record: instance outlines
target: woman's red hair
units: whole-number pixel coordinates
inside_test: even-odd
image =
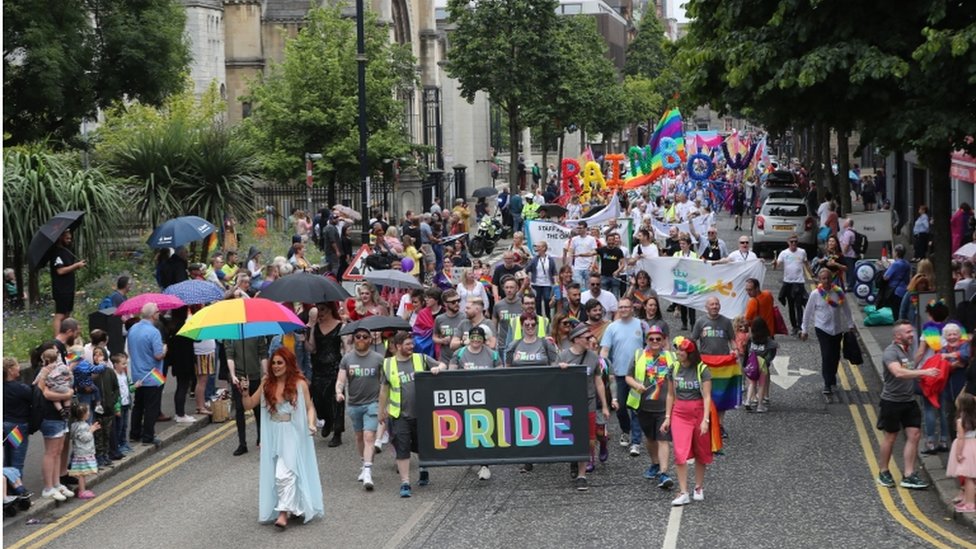
[[[271,354],[271,361],[275,356],[279,356],[284,360],[286,368],[284,379],[284,384],[283,399],[291,402],[293,406],[297,404],[297,383],[299,380],[307,382],[297,365],[297,360],[295,354],[286,347],[279,347]],[[276,406],[278,402],[276,397],[279,380],[272,372],[269,365],[269,370],[264,387],[264,398],[271,413],[276,413]],[[307,407],[311,403],[306,403]]]

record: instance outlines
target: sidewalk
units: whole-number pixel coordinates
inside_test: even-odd
[[[212,424],[208,417],[196,416],[198,421],[185,424],[173,421],[156,423],[157,437],[162,441],[159,447],[137,443],[130,443],[134,451],[122,460],[114,462],[112,466],[100,469],[98,474],[87,479],[89,488],[94,487],[112,477],[143,462],[163,449],[170,448],[191,435],[213,425],[214,428],[224,424]],[[76,507],[75,498],[71,498],[67,502],[59,503],[52,499],[40,497],[42,487],[40,465],[43,452],[43,440],[38,432],[30,437],[30,445],[25,467],[23,483],[34,493],[31,509],[18,512],[16,517],[4,519],[4,525],[33,516],[42,517],[50,517],[56,509],[65,508],[65,512]],[[161,410],[167,415],[172,416],[174,412],[173,393],[176,385],[175,378],[165,384]],[[192,408],[194,404],[190,399],[187,407]]]
[[[960,513],[955,510],[951,499],[957,494],[959,485],[957,480],[946,476],[946,469],[949,452],[932,455],[919,455],[921,466],[928,475],[936,492],[950,514],[954,517],[956,521],[969,527],[976,531],[976,513]],[[863,322],[864,317],[860,306],[855,304],[851,309],[867,361],[872,365],[880,380],[884,366],[880,360],[884,349],[892,341],[892,326],[878,326],[864,327]]]

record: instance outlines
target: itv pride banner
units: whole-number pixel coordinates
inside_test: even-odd
[[[589,457],[587,391],[585,366],[572,366],[564,370],[557,367],[532,367],[508,369],[447,371],[435,376],[422,372],[416,375],[416,399],[419,439],[419,464],[425,466],[473,465],[537,462],[566,462],[585,461]]]
[[[652,286],[661,298],[700,310],[705,310],[706,299],[717,296],[721,304],[721,315],[730,319],[744,313],[749,298],[745,291],[745,283],[748,278],[755,278],[760,281],[764,280],[765,264],[761,259],[726,264],[714,265],[708,264],[700,260],[671,257],[643,259],[638,266],[649,273],[652,281]]]

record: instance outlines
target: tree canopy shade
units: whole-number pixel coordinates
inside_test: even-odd
[[[690,18],[688,44],[679,59],[689,93],[701,103],[709,103],[719,110],[740,110],[771,129],[815,125],[835,128],[841,137],[854,129],[860,130],[863,140],[883,144],[888,150],[915,150],[930,170],[935,228],[935,261],[939,288],[951,288],[948,235],[949,155],[954,148],[973,150],[972,136],[976,134],[976,48],[976,3],[944,0],[889,0],[796,2],[792,0],[691,0],[687,7]]]
[[[177,0],[10,0],[3,2],[4,96],[4,116],[5,146],[48,138],[66,142],[78,133],[81,120],[124,96],[157,105],[167,96],[183,86],[182,76],[190,59],[188,45],[184,37],[185,11]]]
[[[447,66],[448,74],[459,81],[459,94],[471,103],[479,91],[487,93],[491,101],[500,106],[508,115],[510,147],[510,166],[516,166],[518,162],[519,131],[525,127],[524,111],[550,99],[541,93],[555,79],[571,76],[558,73],[556,35],[559,24],[557,13],[558,0],[479,0],[476,4],[463,0],[448,0],[449,19],[457,27],[450,33]],[[510,170],[510,184],[517,189],[517,171]]]
[[[265,176],[282,181],[299,177],[304,171],[303,157],[306,152],[324,155],[315,164],[317,170],[331,174],[345,181],[358,181],[358,157],[356,33],[354,20],[342,17],[338,8],[322,8],[309,11],[307,26],[286,43],[284,60],[273,68],[264,81],[252,82],[251,93],[243,99],[254,104],[252,115],[241,124],[240,131],[254,150]],[[395,92],[412,90],[416,82],[414,59],[405,47],[389,43],[387,30],[377,23],[375,14],[368,13],[365,28],[367,117],[369,164],[377,170],[383,158],[398,158],[410,152],[411,146],[406,130],[403,104],[395,96]]]

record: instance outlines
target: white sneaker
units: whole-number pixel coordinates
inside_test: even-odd
[[[366,474],[366,468],[363,466],[361,466],[361,469],[359,474],[356,481],[363,482],[365,474]]]
[[[626,433],[622,433],[620,437],[619,442],[620,446],[625,447],[629,445],[630,445],[630,435]]]
[[[75,497],[75,493],[63,485],[59,485],[56,489],[64,496],[67,498]]]
[[[481,466],[479,470],[478,477],[481,480],[485,481],[491,479],[491,474],[490,469],[486,466]]]
[[[66,501],[67,498],[56,488],[52,488],[50,489],[42,490],[41,496],[44,498],[48,498],[53,499],[60,502]]]
[[[389,443],[389,432],[385,431],[378,441],[378,443],[381,447]]]
[[[175,421],[177,423],[193,423],[197,420],[193,417],[188,415],[183,415],[185,416],[176,416]]]
[[[692,496],[694,501],[704,501],[703,487],[696,487],[693,492],[693,496]]]
[[[371,475],[371,468],[366,468],[364,467],[362,475],[362,480],[365,491],[372,491],[374,487]]]
[[[672,506],[683,506],[689,504],[691,501],[687,493],[680,493],[671,503]]]
[[[632,445],[631,445],[629,450],[630,456],[635,457],[639,456],[640,454],[640,446],[635,444],[634,444]]]

